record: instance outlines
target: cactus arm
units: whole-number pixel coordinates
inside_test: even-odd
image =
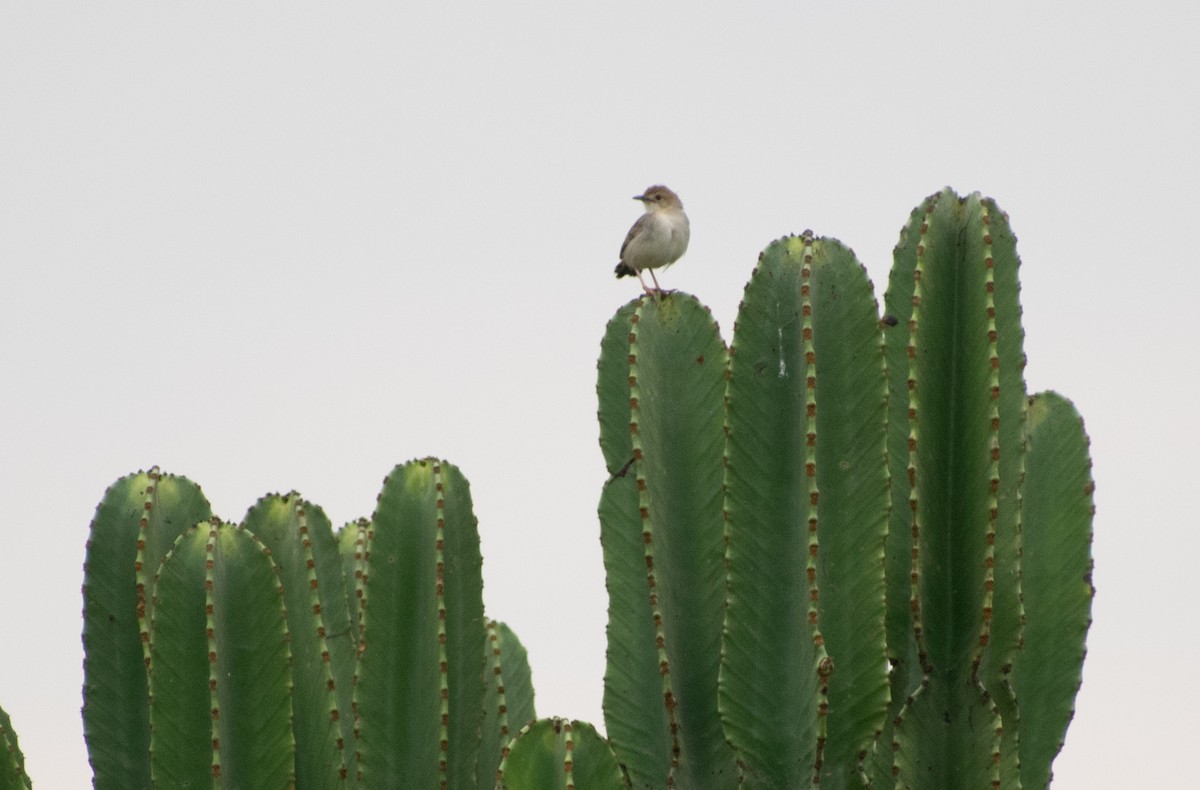
[[[910,426],[916,442],[910,452],[910,473],[916,480],[913,509],[918,538],[918,602],[920,614],[918,638],[928,668],[949,674],[970,666],[980,656],[984,609],[990,602],[987,593],[990,527],[989,498],[994,475],[991,467],[990,388],[991,369],[987,333],[985,269],[983,259],[964,260],[962,225],[977,223],[978,201],[962,203],[945,193],[928,211],[918,253],[913,318],[916,328],[910,344]]]
[[[152,578],[179,535],[196,524],[207,520],[212,516],[209,504],[197,486],[185,478],[159,474],[156,467],[149,472],[152,485],[148,485],[145,491],[146,500],[145,509],[147,517],[140,520],[137,538],[137,552],[135,560],[137,579],[139,620],[143,626],[142,643],[145,650],[144,657],[148,659],[148,641],[145,634],[146,626],[154,617],[154,601],[149,594]],[[197,518],[198,513],[207,514]]]
[[[361,636],[354,698],[358,721],[358,767],[368,787],[435,787],[446,781],[452,788],[474,785],[483,705],[484,629],[478,532],[465,479],[454,466],[430,458],[397,466],[386,480],[362,550]]]
[[[553,718],[535,721],[522,728],[512,743],[510,752],[501,765],[495,787],[499,790],[622,790],[628,786],[623,778],[619,762],[609,745],[590,724]]]
[[[996,319],[992,303],[993,261],[987,250],[988,209],[976,194],[962,199],[947,191],[928,200],[905,236],[915,243],[915,261],[898,250],[894,280],[912,271],[913,285],[907,331],[887,333],[888,344],[903,344],[907,367],[889,370],[892,377],[903,375],[907,401],[907,425],[909,502],[913,589],[911,601],[914,629],[924,681],[903,708],[894,736],[900,784],[912,784],[918,776],[955,785],[985,775],[998,782],[1002,731],[1000,714],[978,671],[991,635],[998,512],[1000,439],[997,400]]]
[[[850,252],[836,241],[803,237],[775,241],[762,255],[741,304],[735,329],[729,380],[726,490],[729,596],[721,680],[722,717],[752,786],[797,786],[817,780],[835,787],[860,784],[860,764],[881,725],[887,697],[886,673],[878,658],[884,647],[883,547],[888,505],[884,447],[885,383],[876,306],[866,274]]]
[[[717,718],[716,695],[723,586],[721,506],[721,416],[727,351],[709,312],[690,296],[674,294],[660,300],[640,300],[621,309],[609,325],[602,347],[598,386],[602,446],[610,477],[601,496],[600,512],[610,606],[608,663],[605,684],[605,717],[614,746],[635,785],[657,787],[673,781],[682,786],[722,787],[736,781],[737,771]]]
[[[762,255],[747,287],[734,327],[727,398],[726,528],[728,588],[720,683],[720,704],[723,723],[750,786],[798,786],[810,783],[817,754],[820,690],[817,668],[824,655],[817,642],[815,612],[810,611],[809,558],[817,536],[809,521],[816,514],[809,494],[816,477],[807,480],[807,367],[800,267],[805,240],[792,238],[771,244]]]
[[[1051,780],[1050,765],[1060,749],[1073,713],[1074,698],[1081,681],[1086,635],[1091,622],[1092,584],[1091,534],[1094,506],[1088,441],[1080,416],[1068,399],[1049,391],[1032,397],[1028,414],[1026,472],[1023,501],[1024,550],[1022,571],[1026,613],[1025,643],[1014,668],[1014,683],[1021,712],[1021,780],[1025,787],[1045,787]]]
[[[1001,716],[1003,725],[1000,776],[1015,779],[1019,774],[1018,711],[1010,676],[1025,622],[1021,591],[1021,491],[1026,453],[1024,434],[1028,396],[1023,375],[1025,364],[1018,275],[1020,263],[1008,218],[990,198],[979,200],[979,224],[967,228],[967,260],[983,259],[985,271],[985,309],[988,316],[989,357],[992,366],[989,383],[995,393],[989,406],[989,419],[999,423],[993,430],[991,473],[995,490],[992,523],[992,584],[990,620],[978,675]]]
[[[496,624],[497,643],[500,651],[500,677],[503,681],[510,734],[526,723],[536,719],[535,696],[531,670],[526,650],[514,631],[506,623],[500,622]]]
[[[863,763],[882,724],[888,699],[887,667],[879,660],[885,646],[883,552],[888,520],[888,490],[885,446],[886,382],[877,306],[869,278],[851,250],[832,240],[814,241],[809,265],[816,380],[815,396],[816,480],[819,493],[817,574],[818,622],[834,669],[828,681],[828,711],[821,783],[823,787],[862,786]]]
[[[294,783],[290,659],[281,585],[276,567],[260,542],[244,530],[216,521],[184,532],[158,570],[153,588],[156,604],[150,648],[151,763],[154,781],[158,787],[286,787]]]
[[[632,439],[630,431],[630,397],[629,364],[631,319],[639,306],[641,299],[635,299],[622,306],[607,323],[597,366],[598,419],[600,427],[599,442],[609,478],[625,477],[632,466]]]
[[[601,533],[610,574],[610,653],[606,677],[605,714],[614,745],[635,782],[661,786],[666,770],[678,785],[717,788],[737,783],[737,771],[716,714],[716,677],[720,653],[722,582],[721,543],[721,408],[725,384],[726,350],[712,317],[694,298],[677,293],[663,299],[639,300],[622,333],[615,318],[602,348],[600,372],[601,440],[611,477],[600,500]],[[628,593],[633,608],[629,614],[617,610],[617,591]],[[635,633],[636,645],[623,645],[619,637]],[[634,689],[654,696],[638,701],[629,692]],[[665,736],[671,749],[662,753]]]
[[[825,658],[810,597],[810,549],[816,549],[814,478],[808,478],[808,402],[805,317],[801,301],[801,269],[805,240],[793,237],[770,245],[761,257],[746,291],[735,322],[727,397],[726,529],[728,588],[720,683],[721,718],[750,787],[796,787],[810,784],[818,754],[820,693],[819,662]]]
[[[672,762],[673,743],[667,709],[663,704],[663,685],[655,642],[655,627],[646,587],[644,548],[639,527],[636,480],[630,475],[609,480],[603,490],[599,510],[609,609],[603,705],[607,734],[636,787],[665,787]]]
[[[84,567],[84,609],[83,644],[85,648],[83,726],[96,788],[130,790],[150,787],[150,735],[146,665],[148,645],[148,621],[143,617],[149,602],[150,579],[174,538],[186,527],[209,518],[212,511],[200,488],[186,478],[162,474],[156,468],[121,478],[107,490],[91,524]]]
[[[32,787],[31,781],[25,772],[24,757],[19,745],[16,733],[12,727],[10,717],[4,710],[0,708],[0,790],[26,790]]]
[[[722,499],[723,405],[728,354],[710,313],[693,298],[676,294],[658,301],[642,298],[631,327],[630,370],[631,422],[647,580],[652,606],[659,616],[657,634],[665,706],[674,719],[679,762],[672,774],[680,787],[734,787],[739,777],[717,713],[717,688],[723,615],[724,579]]]
[[[214,632],[209,641],[209,655],[216,652],[216,662],[209,682],[217,682],[214,700],[219,719],[216,731],[221,741],[222,784],[231,787],[283,787],[295,782],[295,744],[292,729],[293,720],[290,639],[283,610],[284,596],[278,570],[264,546],[247,531],[229,524],[218,527],[215,536],[210,536],[212,563],[207,570],[206,585],[211,588],[205,605],[211,608]],[[325,770],[336,774],[336,766],[325,765]]]
[[[513,631],[504,623],[489,621],[487,625],[487,642],[488,670],[486,674],[488,686],[485,698],[485,712],[476,778],[478,790],[489,790],[494,787],[498,767],[505,749],[518,729],[535,719],[533,690],[527,652]]]
[[[357,760],[364,786],[381,788],[407,780],[415,787],[436,787],[439,783],[439,693],[442,682],[438,667],[436,545],[438,509],[430,463],[399,466],[386,478],[372,523],[367,527],[361,577],[359,660],[357,665],[354,696],[358,733]]]
[[[292,658],[297,766],[296,770],[300,788],[340,787],[347,773],[345,744],[353,742],[353,719],[350,702],[354,656],[340,558],[329,521],[319,507],[306,502],[293,492],[287,495],[271,495],[261,498],[247,513],[242,524],[264,544],[276,564],[282,579]]]
[[[893,263],[884,300],[885,319],[882,325],[888,378],[888,418],[887,449],[890,497],[889,525],[885,546],[886,651],[889,664],[889,705],[883,728],[877,740],[870,773],[873,787],[885,788],[894,786],[894,725],[910,697],[921,685],[923,677],[912,607],[913,544],[911,500],[912,488],[909,477],[908,355],[915,284],[914,277],[919,231],[924,215],[924,205],[913,210],[893,254]]]
[[[343,754],[351,787],[361,780],[357,764],[357,727],[353,701],[353,687],[361,628],[360,603],[362,594],[361,575],[363,567],[363,553],[369,522],[366,518],[344,524],[338,531],[336,537],[349,619],[347,640],[353,647],[354,652],[347,663],[347,667],[337,674],[339,684],[345,675],[349,676],[343,687],[339,685],[339,707],[346,704],[343,694],[345,689],[349,690],[349,713],[342,713],[350,724],[351,734],[345,741]],[[336,632],[333,637],[340,638]]]
[[[647,591],[645,559],[630,427],[630,400],[629,367],[631,319],[639,303],[637,299],[623,306],[608,323],[601,345],[597,390],[599,403],[600,443],[609,475],[598,506],[606,584],[609,597],[603,703],[607,734],[636,787],[664,787],[671,767],[673,745],[667,709],[662,703],[662,689],[654,621]]]
[[[450,787],[468,787],[474,782],[480,744],[485,690],[484,669],[487,661],[479,646],[487,641],[482,592],[482,560],[477,521],[474,515],[468,481],[454,464],[442,462],[435,469],[435,487],[440,481],[443,504],[441,537],[444,547],[442,554],[445,619],[440,625],[439,639],[445,639],[444,659],[447,663],[448,704],[444,707],[450,721],[445,731],[448,740],[447,771]]]
[[[361,629],[360,602],[362,593],[361,578],[363,558],[362,554],[370,522],[364,518],[344,524],[337,532],[338,551],[341,559],[343,580],[347,598],[351,637],[356,652]]]
[[[151,760],[154,783],[158,786],[212,786],[211,773],[214,760],[210,715],[208,644],[206,637],[204,554],[209,531],[196,528],[182,534],[158,571],[152,587],[157,616],[152,624],[150,692]]]
[[[902,393],[905,419],[889,427],[906,435],[906,503],[895,503],[910,522],[906,528],[893,523],[894,535],[907,534],[907,544],[889,545],[889,555],[903,567],[905,553],[911,554],[910,612],[922,678],[917,690],[909,690],[894,726],[895,766],[900,784],[912,784],[917,775],[953,783],[961,777],[971,776],[1001,748],[997,738],[982,737],[966,745],[955,740],[967,715],[998,723],[998,715],[974,677],[984,619],[989,520],[985,493],[990,486],[988,324],[984,310],[985,291],[983,261],[975,269],[961,263],[961,204],[948,192],[930,198],[914,216],[897,250],[887,305],[902,321],[886,331],[893,393]],[[912,666],[895,666],[892,680],[911,678]],[[900,636],[900,659],[905,660],[906,637]],[[911,276],[912,286],[894,287]],[[902,603],[892,597],[892,610]],[[908,297],[908,310],[899,301]]]

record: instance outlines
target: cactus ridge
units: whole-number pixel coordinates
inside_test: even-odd
[[[654,639],[658,655],[658,665],[662,680],[663,707],[671,737],[670,773],[674,773],[679,767],[680,755],[675,700],[671,685],[670,660],[667,650],[667,637],[663,625],[663,617],[658,598],[658,584],[655,571],[653,506],[649,498],[642,440],[638,427],[641,417],[640,402],[642,395],[639,385],[638,348],[639,326],[647,300],[642,299],[630,320],[629,347],[630,434],[632,445],[633,468],[638,495],[638,508],[642,523],[642,539],[645,555],[646,579],[654,631]]]
[[[1003,725],[998,757],[1000,777],[1019,775],[1019,713],[1010,675],[1016,651],[1021,644],[1024,619],[1021,586],[1021,495],[1024,473],[1025,445],[1023,437],[1027,401],[1023,372],[1025,362],[1020,317],[1018,269],[1020,264],[1008,218],[990,198],[979,199],[979,221],[973,228],[976,247],[968,251],[967,260],[984,267],[985,303],[990,399],[987,418],[990,429],[990,462],[988,470],[988,520],[984,610],[978,654],[972,671],[998,709]]]
[[[449,782],[448,765],[448,754],[450,739],[450,696],[448,672],[447,634],[446,630],[447,612],[445,597],[445,527],[446,521],[443,477],[441,462],[433,461],[432,468],[434,489],[436,493],[435,511],[436,523],[434,555],[436,586],[435,599],[437,630],[440,708],[439,713],[439,731],[438,746],[439,750],[438,769],[440,784],[445,787]]]
[[[150,515],[155,506],[155,494],[161,475],[159,467],[153,466],[146,475],[149,479],[144,489],[143,507],[146,514],[139,519],[134,570],[136,575],[137,611],[143,649],[143,657],[147,667],[149,663],[149,624],[152,618],[151,603],[148,599],[147,590],[147,578],[158,568],[158,560],[153,560],[147,557],[147,546],[152,544],[149,533]]]
[[[350,708],[353,650],[341,563],[331,525],[322,510],[293,491],[286,494],[270,494],[260,498],[246,513],[241,526],[261,542],[275,563],[284,591],[284,613],[290,636],[294,718],[298,774],[306,778],[306,787],[335,787],[349,775],[346,742],[353,739],[353,718]]]
[[[810,509],[807,523],[808,545],[805,574],[808,587],[808,609],[807,618],[815,648],[815,656],[818,681],[818,710],[812,784],[819,784],[822,776],[824,750],[827,740],[829,681],[834,666],[825,648],[824,638],[820,631],[818,605],[820,595],[817,570],[819,543],[820,491],[817,478],[817,361],[814,343],[813,312],[810,280],[812,276],[813,252],[813,240],[810,233],[802,237],[800,277],[801,331],[803,342],[805,422],[805,447],[804,474],[807,481],[807,493]]]
[[[993,610],[993,596],[995,585],[995,550],[1000,480],[1000,363],[997,347],[994,264],[992,253],[992,238],[988,231],[989,219],[988,205],[981,203],[980,207],[985,276],[984,283],[987,324],[988,387],[991,394],[987,409],[989,454],[987,465],[988,487],[986,496],[988,513],[984,559],[984,595],[977,647],[972,657],[972,676],[978,681],[980,664],[990,636]]]
[[[496,695],[496,726],[502,741],[507,740],[510,735],[507,700],[500,641],[496,621],[490,619],[487,624],[488,643],[490,648],[488,669],[495,680]]]
[[[924,295],[922,276],[925,247],[924,240],[930,226],[936,204],[931,198],[926,205],[925,216],[919,227],[920,239],[917,246],[916,265],[913,274],[912,311],[909,323],[910,331],[907,352],[909,363],[907,377],[908,401],[908,451],[909,509],[911,517],[912,551],[910,609],[921,669],[927,678],[932,673],[922,620],[921,598],[919,594],[922,562],[921,551],[922,512],[918,482],[920,430],[921,392],[917,360],[918,354],[916,339],[920,333],[922,318],[921,307]]]
[[[489,619],[486,630],[486,640],[488,690],[484,700],[485,714],[482,726],[482,737],[476,774],[477,790],[491,790],[495,784],[498,766],[508,751],[515,730],[535,719],[533,693],[527,654],[514,632],[505,624]]]

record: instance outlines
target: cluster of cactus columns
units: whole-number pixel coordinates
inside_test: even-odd
[[[707,310],[685,294],[636,301],[617,311],[603,340],[598,386],[602,447],[610,474],[599,505],[610,601],[605,713],[609,736],[635,787],[1044,787],[1071,714],[1090,616],[1091,481],[1086,436],[1071,403],[1053,393],[1026,395],[1015,239],[1005,216],[991,200],[946,191],[932,196],[915,210],[898,244],[882,315],[865,272],[850,250],[834,240],[805,235],[778,240],[764,251],[747,287],[727,350]]]
[[[155,469],[122,477],[105,492],[90,529],[84,573],[84,729],[96,788],[420,788],[526,790],[885,788],[1043,788],[1071,720],[1090,625],[1092,492],[1088,439],[1073,404],[1054,392],[1026,394],[1016,242],[1006,215],[989,199],[944,190],[918,205],[901,234],[881,312],[865,269],[841,242],[807,233],[769,244],[751,275],[727,346],[707,308],[685,293],[644,296],[621,307],[605,329],[598,370],[600,442],[608,472],[598,507],[609,607],[604,736],[587,722],[535,717],[527,654],[510,628],[484,617],[479,537],[466,477],[448,462],[426,457],[396,466],[385,480],[373,515],[334,530],[321,509],[294,493],[265,495],[236,524],[216,517],[197,484]],[[0,790],[31,786],[8,717],[0,709]]]

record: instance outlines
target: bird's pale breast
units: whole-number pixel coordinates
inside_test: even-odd
[[[635,225],[622,252],[622,262],[636,270],[653,269],[669,265],[680,258],[688,248],[689,228],[687,217],[682,213],[654,212],[643,215]]]

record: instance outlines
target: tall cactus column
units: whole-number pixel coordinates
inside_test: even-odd
[[[520,728],[535,718],[534,693],[527,653],[514,632],[504,623],[489,621],[487,625],[487,689],[484,700],[484,716],[476,779],[478,790],[491,790],[495,787],[498,767],[510,742]]]
[[[155,787],[288,787],[295,783],[295,743],[292,732],[291,659],[281,580],[267,550],[255,536],[241,528],[214,519],[182,533],[155,575],[153,590],[155,603],[150,642],[150,681],[151,765]]]
[[[989,639],[995,579],[1000,455],[1020,452],[1020,444],[1002,448],[999,435],[995,316],[990,307],[994,262],[983,250],[991,216],[977,196],[964,202],[945,192],[916,211],[897,251],[886,308],[899,322],[886,333],[891,376],[903,384],[893,387],[893,429],[907,433],[907,453],[892,456],[894,512],[892,555],[898,560],[909,556],[909,588],[895,587],[889,592],[905,593],[921,680],[915,689],[893,686],[893,701],[906,700],[896,720],[894,776],[902,786],[990,786],[998,782],[1002,727],[999,711],[979,678],[979,667]],[[893,680],[912,678],[907,672],[897,671]],[[891,611],[899,617],[898,594]]]
[[[351,627],[341,560],[330,522],[321,509],[293,492],[286,495],[269,495],[259,500],[246,514],[242,526],[260,539],[277,565],[283,585],[291,657],[296,763],[299,790],[341,787],[350,771],[347,758],[353,750],[353,718],[350,700],[355,653],[355,632]]]
[[[364,788],[474,786],[483,714],[485,643],[479,539],[467,482],[456,466],[433,459],[424,459],[397,466],[386,480],[365,538],[359,577],[361,631],[354,698],[358,727],[358,766]]]
[[[1061,749],[1072,715],[1075,696],[1081,683],[1086,634],[1090,626],[1093,595],[1091,547],[1094,505],[1088,440],[1081,417],[1071,402],[1057,393],[1043,392],[1031,398],[1026,421],[1027,458],[1023,495],[1023,539],[1022,586],[1028,622],[1012,675],[1020,710],[1020,770],[1023,787],[1046,787],[1052,778],[1051,763]]]
[[[734,787],[738,773],[717,716],[717,689],[724,581],[721,494],[723,433],[722,428],[727,352],[710,313],[692,297],[673,293],[660,300],[641,299],[621,309],[608,326],[599,366],[601,444],[611,477],[601,498],[602,539],[610,598],[604,706],[608,734],[635,787]]]
[[[1015,242],[1005,215],[992,202],[975,194],[961,199],[948,190],[928,199],[913,215],[898,244],[886,304],[896,324],[886,329],[891,397],[890,451],[893,513],[889,545],[889,653],[894,666],[892,678],[892,765],[877,761],[877,779],[909,787],[997,786],[1017,774],[1016,703],[1010,676],[1023,622],[1020,598],[1020,488],[1023,471],[1025,390],[1022,375],[1024,364]]]
[[[160,563],[182,531],[212,516],[211,507],[198,486],[184,477],[161,474],[157,467],[118,479],[105,493],[90,528],[84,571],[84,610],[83,643],[85,651],[83,705],[84,732],[97,790],[136,790],[151,787],[150,740],[147,669],[150,644],[150,617],[153,611],[152,584]]]
[[[884,450],[885,384],[878,311],[868,278],[852,252],[836,241],[803,236],[776,241],[763,253],[748,286],[735,324],[727,403],[726,537],[729,577],[720,685],[721,717],[750,787],[861,786],[863,762],[882,723],[887,697],[884,650],[883,544],[887,523],[887,479]]]

